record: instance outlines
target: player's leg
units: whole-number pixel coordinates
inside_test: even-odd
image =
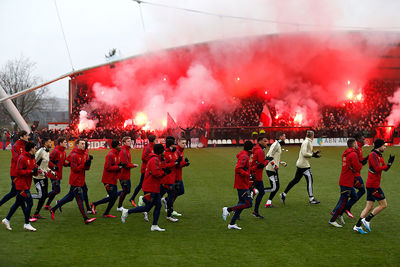
[[[103,215],[107,217],[107,214],[108,216],[111,209],[114,205],[118,197],[117,185],[109,185],[109,191],[108,189],[109,198],[108,205]]]
[[[131,191],[131,180],[120,180],[121,188],[122,186],[122,191],[120,195],[118,205],[118,209],[122,208],[124,200],[126,197]]]
[[[241,213],[243,209],[250,208],[252,205],[252,201],[251,199],[249,190],[246,190],[238,189],[238,197],[239,199],[238,204],[232,207],[227,208],[228,213],[229,212],[234,211],[234,214],[228,226],[229,229],[242,229],[236,225],[236,221],[240,216]]]
[[[341,227],[341,225],[338,225],[336,222],[337,218],[342,215],[343,212],[345,207],[346,207],[350,194],[350,192],[351,188],[341,186],[340,189],[340,197],[336,206],[334,210],[335,210],[329,222],[329,224],[330,224],[336,227]]]
[[[130,201],[134,201],[137,195],[140,191],[142,187],[143,182],[145,174],[143,173],[142,172],[139,183],[136,187],[133,194],[130,199]]]
[[[74,187],[72,185],[70,188],[70,191],[59,201],[57,203],[54,207],[50,208],[50,212],[54,214],[54,212],[65,204],[73,200],[74,196],[73,191]],[[53,215],[52,216],[53,218]]]
[[[9,200],[17,195],[17,190],[16,190],[14,182],[13,182],[15,178],[14,176],[11,176],[11,188],[9,192],[9,193],[6,194],[0,201],[0,206],[1,206]]]
[[[303,175],[304,169],[300,168],[297,168],[295,175],[295,176],[288,184],[283,193],[280,194],[280,197],[283,204],[285,204],[285,200],[288,192],[290,191],[292,187],[298,183],[301,179]]]
[[[275,207],[272,205],[272,201],[274,197],[278,191],[280,187],[279,181],[278,172],[267,171],[267,175],[269,179],[270,185],[270,187],[265,189],[265,192],[270,192],[269,198],[268,199],[265,205],[265,207],[269,208],[270,207]]]
[[[258,195],[257,195],[254,207],[253,216],[257,217],[258,218],[262,218],[264,217],[259,214],[259,207],[263,197],[265,193],[265,191],[263,181],[254,181],[255,188],[258,190]]]
[[[83,187],[82,188],[83,200],[85,204],[86,208],[86,210],[91,212],[91,207],[89,203],[88,196],[88,188],[86,184],[86,182],[85,182]]]
[[[41,179],[39,183],[41,193],[41,197],[38,200],[37,208],[36,209],[34,215],[37,219],[39,219],[44,218],[39,215],[39,214],[43,206],[48,195],[48,178],[44,178],[46,179]],[[32,197],[33,199],[33,196]]]
[[[313,178],[312,173],[310,168],[308,168],[304,170],[303,174],[306,180],[307,187],[307,191],[309,196],[309,200],[310,204],[317,204],[321,203],[313,196]]]
[[[52,190],[48,195],[48,198],[47,202],[45,206],[45,210],[47,208],[50,208],[51,203],[57,194],[59,194],[61,190],[60,184],[60,180],[52,179],[51,178]]]

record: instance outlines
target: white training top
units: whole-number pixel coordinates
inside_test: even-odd
[[[48,172],[50,170],[48,166],[49,162],[49,156],[50,152],[46,151],[46,148],[42,147],[36,152],[35,156],[36,162],[39,162],[40,159],[42,159],[40,166],[38,166],[38,169],[43,171],[42,172],[39,172],[38,176],[33,176],[33,178],[38,179],[44,179],[45,177],[43,173],[44,173],[44,172]]]
[[[301,147],[299,154],[299,157],[296,163],[296,166],[299,168],[309,168],[310,166],[309,160],[312,156],[313,152],[312,140],[309,138],[305,138],[305,139],[302,144]]]
[[[279,167],[280,159],[282,151],[281,146],[278,140],[276,140],[271,146],[267,154],[267,156],[275,158],[272,161],[267,164],[266,169],[267,171],[271,171],[275,172],[274,166],[272,166],[271,162],[272,162]]]

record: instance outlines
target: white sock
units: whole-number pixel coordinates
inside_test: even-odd
[[[267,200],[267,205],[273,204],[272,203],[272,201],[271,200]]]

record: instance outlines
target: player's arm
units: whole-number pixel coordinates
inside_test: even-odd
[[[107,154],[105,164],[105,169],[110,172],[116,172],[120,171],[121,168],[120,167],[118,164],[119,163],[114,162],[113,158],[113,154],[112,153],[108,153],[110,154]]]
[[[78,172],[86,169],[86,166],[85,161],[81,162],[79,162],[79,158],[77,155],[73,155],[71,158],[71,171],[76,172]]]
[[[369,171],[373,173],[376,171],[381,171],[386,170],[389,168],[384,162],[383,166],[380,166],[379,161],[379,159],[376,153],[371,153],[369,157]]]
[[[155,158],[154,161],[148,162],[150,163],[148,167],[150,168],[150,173],[151,171],[152,176],[157,178],[160,179],[166,175],[166,174],[162,167],[161,161],[157,158]]]
[[[306,158],[310,158],[314,155],[313,154],[312,148],[310,142],[305,142],[307,143],[303,143],[301,147],[301,151],[302,155]]]
[[[359,160],[359,158],[357,154],[356,153],[352,153],[349,155],[350,161],[349,159],[350,163],[351,167],[352,167],[352,171],[355,172],[360,172],[362,168],[363,165],[362,164]]]
[[[30,169],[25,159],[21,157],[20,157],[17,162],[17,175],[21,176],[31,174],[33,169]]]
[[[250,173],[249,168],[247,162],[248,164],[248,156],[245,155],[238,159],[238,163],[235,169],[235,172],[242,176],[249,177],[250,175]]]
[[[135,168],[137,166],[133,164],[129,161],[129,159],[127,153],[130,153],[128,152],[124,149],[120,151],[120,157],[121,163],[125,165],[124,168],[129,169]]]

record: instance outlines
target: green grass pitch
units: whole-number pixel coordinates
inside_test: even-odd
[[[237,202],[237,193],[233,186],[236,155],[240,148],[187,149],[185,153],[191,160],[191,167],[184,169],[185,194],[176,201],[175,209],[184,214],[177,223],[168,222],[162,209],[159,224],[166,232],[150,232],[150,223],[144,222],[142,214],[130,214],[125,224],[121,223],[120,215],[115,206],[110,214],[119,216],[113,220],[100,217],[106,205],[98,206],[97,220],[91,225],[84,224],[75,201],[65,205],[62,214],[56,212],[56,221],[52,221],[47,211],[41,212],[47,219],[32,223],[38,230],[33,233],[24,231],[22,209],[17,211],[11,221],[12,231],[7,231],[1,224],[0,231],[0,266],[164,266],[246,266],[346,266],[373,265],[400,266],[400,238],[398,226],[400,222],[400,179],[399,175],[400,148],[389,147],[384,154],[386,160],[390,153],[397,155],[394,165],[389,172],[383,172],[382,187],[388,200],[388,208],[372,220],[372,232],[366,235],[359,235],[351,230],[357,219],[345,218],[346,224],[341,230],[328,226],[331,211],[335,206],[339,196],[338,180],[340,172],[342,148],[323,147],[323,158],[311,160],[315,194],[321,205],[309,206],[305,180],[294,187],[287,197],[286,206],[281,205],[278,194],[273,201],[277,208],[266,210],[263,206],[268,198],[265,194],[260,211],[266,218],[261,220],[251,217],[251,210],[244,211],[238,224],[243,231],[227,230],[227,223],[221,219],[222,206],[231,206]],[[87,172],[86,179],[89,190],[89,201],[96,201],[106,195],[101,179],[106,151],[91,151],[94,158],[91,170]],[[280,170],[281,193],[295,173],[295,164],[299,150],[299,146],[288,146],[281,159],[288,162],[288,167]],[[0,151],[0,198],[10,190],[9,166],[11,153]],[[65,168],[61,194],[55,199],[59,199],[68,192],[69,169]],[[5,217],[14,202],[14,198],[0,208],[0,219]],[[353,214],[358,217],[365,204],[365,195],[353,208]],[[132,172],[132,191],[138,182],[139,167]],[[140,150],[134,150],[132,158],[136,164],[139,160]],[[364,166],[362,173],[365,182],[368,172]],[[131,207],[126,199],[124,207]],[[372,148],[364,148],[365,154]],[[34,200],[33,211],[38,201]]]

